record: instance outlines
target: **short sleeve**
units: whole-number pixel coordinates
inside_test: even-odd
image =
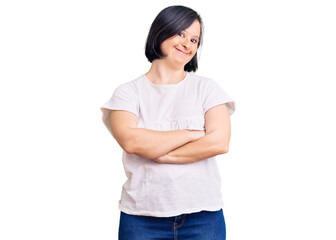
[[[103,122],[107,128],[111,133],[110,120],[110,114],[111,110],[124,110],[132,113],[139,117],[139,110],[136,91],[134,86],[133,86],[129,83],[125,83],[116,88],[111,98],[102,106],[101,105],[101,110],[103,114],[102,118]]]
[[[235,111],[235,102],[214,80],[210,79],[209,80],[206,85],[204,90],[203,111],[204,116],[206,112],[206,111],[213,107],[217,105],[223,104],[225,103],[228,109],[229,114],[232,115]]]

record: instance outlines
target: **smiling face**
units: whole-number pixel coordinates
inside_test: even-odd
[[[197,51],[199,38],[200,34],[200,24],[196,19],[189,27],[180,33],[172,37],[165,40],[161,45],[161,51],[165,57],[163,58],[171,63],[183,66],[189,62],[193,58]]]

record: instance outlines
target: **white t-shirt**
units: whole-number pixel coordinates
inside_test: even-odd
[[[189,213],[198,212],[203,210],[216,211],[222,209],[221,181],[215,157],[188,164],[162,164],[149,159],[145,159],[135,154],[129,154],[123,151],[123,163],[125,172],[128,179],[123,185],[119,209],[127,214],[166,217]],[[205,130],[205,111],[217,105],[226,103],[230,116],[235,110],[234,102],[214,80],[199,76],[192,73],[187,73],[186,77],[180,82],[176,84],[163,85],[153,84],[143,75],[136,79],[123,84],[116,88],[111,98],[102,106],[103,122],[110,131],[109,115],[111,110],[126,110],[138,116],[138,127],[148,129],[162,131],[181,130],[179,129]]]

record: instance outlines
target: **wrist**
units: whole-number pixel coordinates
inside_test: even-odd
[[[188,132],[188,142],[191,142],[197,140],[199,138],[198,135],[197,131],[193,130],[187,130],[189,129],[185,130]]]
[[[163,164],[161,163],[170,163],[169,160],[168,154],[166,154],[162,156],[157,158],[153,159],[155,162]]]
[[[170,151],[169,154],[168,152],[165,156],[165,160],[164,158],[165,163],[170,164],[174,163],[173,162],[173,157]]]
[[[189,141],[190,142],[191,142],[195,141],[204,136],[205,136],[205,131],[203,130],[186,130],[188,131],[190,136]]]
[[[188,142],[193,141],[195,139],[195,135],[193,131],[191,130],[185,129],[186,134]]]

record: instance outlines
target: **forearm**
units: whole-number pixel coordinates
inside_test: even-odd
[[[228,140],[223,139],[219,137],[216,133],[210,133],[199,139],[193,142],[188,143],[178,148],[173,150],[167,154],[157,159],[154,160],[161,163],[183,164],[191,163],[203,160],[217,155],[226,153],[228,150]]]
[[[150,159],[154,159],[166,154],[171,151],[182,146],[191,141],[197,140],[200,136],[197,137],[201,131],[180,130],[168,131],[158,131],[146,129],[139,128],[135,128],[131,130],[132,134],[128,143],[129,149],[129,153],[136,154],[142,157]]]

